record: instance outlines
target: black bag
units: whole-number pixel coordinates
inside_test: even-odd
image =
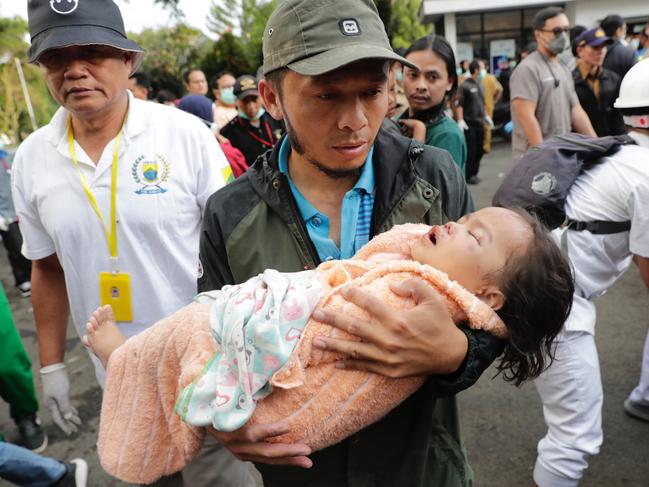
[[[582,222],[567,219],[564,208],[568,191],[581,172],[601,162],[604,157],[614,154],[622,145],[635,144],[634,140],[627,135],[623,135],[594,138],[574,133],[551,137],[538,146],[530,148],[508,174],[493,197],[493,205],[503,207],[521,207],[538,216],[549,228],[553,229],[565,224],[571,229],[580,231],[585,230],[600,234],[619,233],[630,229],[630,222],[608,222],[604,221]]]

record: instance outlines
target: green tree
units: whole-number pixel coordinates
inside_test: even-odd
[[[427,27],[421,24],[419,17],[419,9],[421,0],[398,0],[392,2],[389,18],[389,22],[386,29],[390,38],[393,48],[407,48],[416,40],[430,33]]]
[[[224,0],[217,2],[213,0],[210,14],[207,20],[208,30],[222,36],[227,33],[239,36],[242,45],[245,59],[240,60],[237,71],[242,71],[241,66],[247,66],[253,74],[262,62],[262,39],[265,26],[270,15],[277,6],[277,0]],[[226,44],[231,42],[231,39],[227,39]]]
[[[140,69],[148,74],[156,83],[159,89],[168,89],[178,95],[183,93],[182,75],[188,69],[194,67],[201,67],[203,61],[212,48],[212,42],[200,31],[181,22],[172,27],[164,27],[156,29],[146,29],[139,34],[129,34],[129,37],[143,47],[148,52]]]
[[[220,71],[230,71],[236,76],[252,72],[257,68],[249,64],[245,52],[245,47],[240,38],[234,35],[230,32],[226,32],[213,44],[201,63],[202,68],[209,80]]]
[[[28,90],[34,110],[38,126],[48,123],[57,106],[51,97],[38,67],[26,64],[28,45],[24,38],[27,32],[27,24],[24,19],[16,18],[0,18],[0,107],[0,134],[5,134],[16,144],[22,141],[32,130],[28,115],[26,103],[16,68],[15,59],[21,60]]]

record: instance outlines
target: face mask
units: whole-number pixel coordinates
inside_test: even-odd
[[[556,36],[549,42],[547,47],[550,52],[556,55],[560,53],[565,50],[569,43],[569,38],[567,33],[562,33],[558,36]]]
[[[487,73],[486,69],[482,69],[481,71],[480,69],[479,78],[480,80],[484,79]]]
[[[516,61],[511,61],[510,64],[510,70],[512,70],[516,67],[517,63]]]
[[[261,107],[258,112],[256,116],[256,119],[259,120],[265,113],[265,109],[262,107]],[[250,119],[243,111],[239,110],[239,117],[246,120],[250,120]]]
[[[461,76],[462,76],[463,72],[462,68],[458,68],[460,67],[456,68],[456,73],[458,77]]]
[[[236,98],[233,92],[233,87],[228,87],[230,88],[225,88],[220,91],[220,98],[222,102],[228,105],[234,105],[235,103]]]
[[[638,38],[635,38],[630,41],[630,47],[635,51],[636,51],[640,48],[639,47],[640,42]]]
[[[403,80],[403,71],[401,70],[397,70],[396,73],[396,80],[400,82]]]

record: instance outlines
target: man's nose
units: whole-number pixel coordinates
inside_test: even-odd
[[[344,130],[357,131],[367,125],[368,121],[365,115],[363,103],[360,99],[356,99],[341,110],[341,117],[339,120],[339,129]]]
[[[87,67],[85,62],[81,60],[75,58],[65,59],[64,63],[65,69],[64,73],[65,77],[72,78],[77,78],[85,76],[87,73]]]

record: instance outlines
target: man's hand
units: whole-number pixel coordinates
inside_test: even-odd
[[[43,387],[43,401],[45,405],[50,412],[54,421],[65,434],[69,436],[72,432],[76,432],[81,422],[76,409],[71,404],[69,398],[69,380],[63,363],[57,363],[45,367],[40,370]]]
[[[311,452],[309,446],[302,444],[293,444],[271,443],[265,441],[266,439],[288,433],[290,428],[284,422],[264,424],[245,425],[241,428],[232,432],[217,431],[210,427],[209,432],[239,460],[276,465],[288,465],[305,468],[311,468],[313,462],[307,457]]]
[[[392,291],[403,297],[412,298],[416,307],[406,311],[394,309],[369,293],[352,287],[341,290],[343,297],[368,312],[372,318],[369,322],[360,322],[342,313],[336,313],[319,309],[314,312],[313,318],[362,338],[361,342],[343,340],[327,337],[316,337],[312,343],[318,348],[339,352],[351,357],[338,363],[337,367],[364,370],[395,378],[410,376],[453,373],[460,367],[468,351],[468,341],[466,335],[456,326],[448,312],[442,297],[421,279],[411,279],[400,284],[392,286]]]

